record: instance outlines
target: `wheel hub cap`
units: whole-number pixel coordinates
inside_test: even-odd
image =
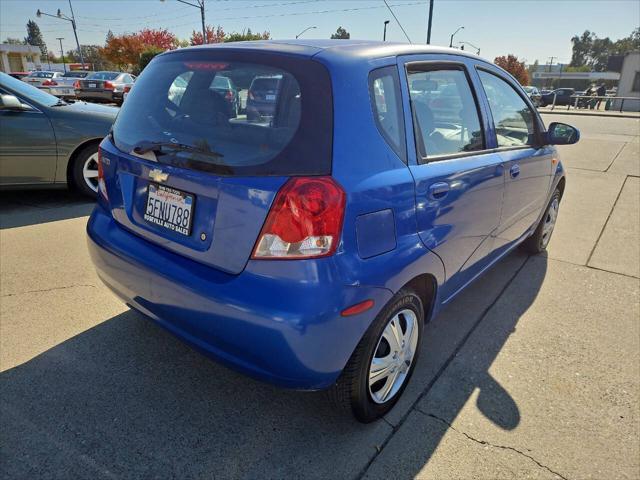
[[[368,385],[370,396],[375,403],[385,403],[396,395],[404,383],[414,358],[418,340],[418,330],[417,317],[412,310],[406,309],[399,312],[389,320],[378,341],[369,369],[369,378]]]

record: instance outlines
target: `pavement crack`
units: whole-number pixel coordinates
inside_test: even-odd
[[[28,291],[12,293],[0,295],[1,298],[26,294],[35,293],[41,293],[60,290],[83,287],[98,288],[94,285],[90,284],[74,284],[66,286],[58,287],[54,287],[47,289],[28,290]]]
[[[494,444],[485,440],[478,439],[456,428],[449,422],[442,418],[430,413],[426,413],[418,408],[416,408],[415,411],[432,418],[446,425],[450,429],[472,441],[481,445],[489,446],[494,448],[512,451],[529,459],[541,468],[546,470],[552,474],[564,480],[569,480],[567,477],[545,465],[532,456],[516,448],[502,445]]]

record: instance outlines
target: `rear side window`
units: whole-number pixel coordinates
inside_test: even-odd
[[[408,70],[408,78],[418,150],[424,159],[441,156],[481,150],[484,149],[484,140],[476,103],[465,70],[456,67],[440,68],[429,66],[411,65]]]
[[[489,103],[495,126],[498,147],[515,147],[535,144],[535,137],[534,114],[522,98],[509,83],[495,75],[479,69],[478,73]]]
[[[331,171],[332,135],[332,99],[330,78],[325,68],[317,62],[305,58],[229,51],[209,50],[173,53],[157,57],[144,70],[121,110],[113,129],[114,142],[119,149],[129,152],[141,143],[170,144],[165,148],[154,149],[158,162],[223,175],[328,175]],[[190,148],[171,148],[171,144],[179,144]]]
[[[400,93],[400,85],[396,67],[392,66],[375,70],[370,73],[369,83],[370,95],[375,121],[378,129],[387,142],[401,159],[406,163],[406,153],[405,130]]]

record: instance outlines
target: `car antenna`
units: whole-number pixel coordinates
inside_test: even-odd
[[[407,33],[400,22],[391,8],[387,2],[387,0],[383,0],[386,6],[400,27],[405,36],[409,42],[411,45],[412,43],[412,42]]]

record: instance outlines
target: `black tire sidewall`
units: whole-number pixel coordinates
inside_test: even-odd
[[[421,343],[423,334],[424,324],[423,307],[420,299],[414,292],[402,292],[381,311],[363,339],[366,343],[361,347],[365,350],[361,358],[361,364],[357,366],[356,382],[352,392],[352,405],[353,413],[359,421],[367,423],[376,420],[391,410],[402,394],[410,380],[419,357]],[[370,365],[381,335],[389,320],[403,309],[411,309],[416,314],[418,327],[418,340],[415,354],[404,383],[394,397],[382,404],[378,404],[371,399],[368,382]]]
[[[95,199],[97,195],[86,183],[83,173],[83,168],[85,163],[89,157],[98,151],[98,143],[84,147],[75,158],[72,167],[72,173],[73,187],[78,190],[82,194]]]

